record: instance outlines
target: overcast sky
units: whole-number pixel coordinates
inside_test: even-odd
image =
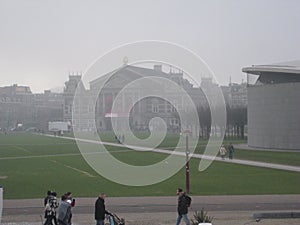
[[[240,71],[242,67],[254,64],[263,64],[300,59],[300,0],[209,0],[205,1],[197,0],[192,1],[178,0],[122,0],[118,1],[90,0],[0,0],[0,86],[9,85],[16,83],[30,86],[33,92],[41,92],[45,89],[61,87],[68,78],[68,71],[84,71],[89,64],[99,56],[118,45],[139,40],[163,40],[177,43],[191,49],[204,59],[215,73],[220,83],[228,83],[230,75],[233,81],[240,82],[246,76]]]

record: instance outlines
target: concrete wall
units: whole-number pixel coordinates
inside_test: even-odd
[[[275,149],[296,149],[300,150],[300,83],[286,83],[284,84],[274,84],[259,86],[252,86],[248,87],[248,145],[252,147]]]

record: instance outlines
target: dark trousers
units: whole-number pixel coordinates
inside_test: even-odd
[[[56,216],[48,216],[47,215],[46,220],[44,224],[45,225],[53,225],[52,220],[54,223],[54,225],[58,225],[57,221]]]
[[[96,225],[105,225],[104,220],[96,220]]]
[[[58,225],[69,225],[60,220],[58,220]]]

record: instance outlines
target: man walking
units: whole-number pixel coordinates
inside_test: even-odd
[[[105,214],[109,215],[113,215],[105,209],[105,202],[106,194],[102,192],[96,201],[95,206],[95,215],[96,225],[104,225]]]
[[[181,188],[179,188],[177,189],[178,201],[178,215],[176,223],[176,225],[178,225],[180,224],[182,217],[186,225],[190,225],[190,223],[187,216],[188,212],[188,207],[189,207],[191,202],[191,198],[185,194]]]

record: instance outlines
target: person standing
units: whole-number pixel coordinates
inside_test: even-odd
[[[234,151],[234,147],[233,146],[231,142],[228,148],[229,152],[229,159],[232,160],[233,158]]]
[[[190,206],[191,198],[185,194],[183,190],[180,188],[177,189],[178,201],[178,206],[177,210],[178,212],[178,216],[176,221],[176,225],[179,225],[181,221],[182,217],[186,225],[190,225],[190,224],[189,220],[187,216],[188,212],[188,207]]]
[[[71,192],[67,192],[64,194],[67,198],[67,202],[71,205],[71,210],[74,206],[75,208],[75,199],[73,197]],[[71,225],[72,223],[72,218],[73,214],[72,213],[72,209],[71,211],[71,216],[70,214],[69,224]]]
[[[226,150],[225,146],[223,145],[222,144],[219,151],[222,159],[223,160],[225,160]]]
[[[105,205],[105,201],[106,195],[105,193],[101,193],[97,200],[96,199],[95,206],[95,215],[96,225],[104,225],[105,214],[109,215],[113,215],[111,213],[106,210]]]
[[[45,198],[44,199],[44,206],[46,206],[46,204],[47,204],[50,197],[52,193],[53,192],[49,190],[48,192],[47,190],[47,194]]]
[[[59,204],[58,204],[56,196],[57,196],[56,192],[54,192],[48,191],[47,196],[44,200],[45,210],[45,216],[46,220],[44,224],[45,225],[53,225],[52,221],[53,221],[55,225],[58,225],[56,217],[56,209],[58,208]]]
[[[58,221],[59,225],[70,225],[71,213],[71,206],[67,201],[68,199],[66,195],[64,195],[61,197],[61,201],[58,208]]]
[[[3,208],[3,187],[0,183],[0,225],[1,223],[2,214]]]

